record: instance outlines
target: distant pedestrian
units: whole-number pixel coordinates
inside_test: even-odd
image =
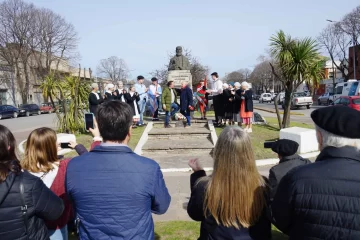
[[[215,125],[217,126],[221,126],[222,124],[222,120],[224,116],[223,100],[222,98],[223,84],[221,80],[220,80],[217,72],[213,72],[211,75],[213,82],[212,87],[213,85],[213,89],[207,91],[208,93],[213,95],[213,103],[215,114]]]
[[[166,128],[170,128],[170,117],[173,117],[179,109],[179,106],[177,102],[177,94],[175,89],[174,88],[174,83],[173,81],[169,81],[167,84],[167,86],[164,90],[162,96],[163,111],[164,109],[165,111],[165,115],[166,113],[164,127]]]
[[[45,185],[41,179],[32,175],[28,171],[23,171],[15,153],[16,149],[16,143],[13,134],[4,126],[0,124],[0,240],[7,240],[21,239],[32,240],[49,240],[49,233],[44,221],[53,221],[57,219],[61,216],[64,209],[63,201],[58,197]]]
[[[193,95],[192,91],[189,87],[188,85],[188,81],[182,81],[181,84],[180,106],[180,110],[181,114],[185,116],[186,120],[186,126],[184,127],[190,127],[191,125],[191,117],[190,113],[193,109]]]
[[[159,164],[152,160],[135,154],[128,146],[132,133],[133,112],[129,104],[118,101],[111,101],[103,104],[98,108],[97,120],[99,131],[103,139],[103,143],[95,147],[91,152],[75,158],[69,162],[66,177],[66,185],[67,193],[73,202],[79,226],[80,239],[141,239],[154,240],[154,226],[152,214],[162,214],[166,212],[169,206],[171,198],[166,187]]]
[[[214,166],[212,174],[207,176],[197,159],[190,160],[189,165],[194,171],[190,178],[191,192],[191,196],[187,207],[187,211],[190,217],[196,221],[201,221],[200,234],[199,239],[243,239],[266,240],[271,239],[271,223],[267,216],[267,207],[269,191],[266,181],[258,172],[256,165],[250,137],[240,127],[227,127],[221,133],[214,149]]]
[[[252,132],[252,127],[253,111],[253,107],[252,92],[250,88],[249,90],[250,85],[245,81],[246,82],[242,82],[241,86],[243,91],[241,93],[241,101],[240,114],[242,121],[243,124],[245,124],[245,128],[244,131],[250,133]]]
[[[299,144],[294,141],[286,139],[282,139],[273,143],[271,148],[273,152],[278,153],[279,163],[271,168],[269,174],[269,181],[271,189],[271,199],[274,197],[277,190],[278,185],[283,177],[291,170],[296,167],[305,165],[311,163],[311,161],[303,158],[297,154]]]
[[[360,196],[359,192],[360,184],[360,112],[345,106],[334,106],[317,109],[311,113],[311,117],[315,124],[317,137],[320,153],[314,163],[299,167],[291,171],[282,178],[271,206],[275,226],[289,236],[289,240],[300,239],[310,240],[317,239],[360,239],[360,216],[359,212],[360,206]]]
[[[148,89],[144,84],[144,77],[140,75],[140,76],[137,77],[137,82],[135,85],[135,90],[139,95],[140,99],[138,102],[139,109],[140,119],[137,125],[140,126],[141,126],[145,125],[143,119],[143,115],[145,111],[147,103],[147,95]]]
[[[140,116],[138,103],[140,100],[139,94],[136,92],[135,91],[135,87],[133,86],[131,86],[128,93],[125,94],[125,98],[127,103],[129,104],[132,109],[133,117],[133,126],[131,127],[136,128],[136,123],[140,120]]]
[[[99,88],[97,83],[92,83],[94,84],[91,84],[92,91],[90,92],[88,100],[89,100],[89,109],[91,113],[95,114],[98,106],[100,104],[104,101],[100,93],[99,92]]]

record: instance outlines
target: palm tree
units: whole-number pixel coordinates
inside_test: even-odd
[[[309,38],[299,39],[293,39],[290,35],[286,35],[282,30],[270,38],[270,52],[281,72],[276,72],[275,69],[271,63],[273,73],[276,78],[281,81],[285,90],[285,96],[284,113],[282,123],[280,125],[284,128],[289,127],[290,123],[290,111],[292,95],[293,91],[298,88],[299,85],[304,82],[304,77],[309,76],[311,69],[318,60],[319,58],[318,47],[315,40]]]

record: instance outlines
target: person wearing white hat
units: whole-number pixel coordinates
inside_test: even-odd
[[[253,112],[253,108],[252,91],[248,88],[250,88],[250,86],[245,80],[241,85],[243,91],[241,94],[241,102],[240,115],[242,119],[242,123],[244,123],[246,127],[245,127],[244,131],[250,133],[252,132],[252,124]]]
[[[104,101],[100,94],[99,93],[99,88],[97,83],[92,83],[91,86],[92,91],[90,92],[88,100],[89,102],[89,109],[91,113],[95,114],[98,106],[100,104]]]
[[[108,85],[107,83],[105,90],[106,88],[105,96],[107,101],[109,101],[114,100],[114,96],[113,94],[114,88],[114,84],[109,83]]]

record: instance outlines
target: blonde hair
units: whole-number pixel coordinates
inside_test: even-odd
[[[180,84],[184,84],[188,85],[189,83],[190,82],[186,80],[182,80],[180,83]]]
[[[53,169],[52,163],[58,161],[57,148],[57,139],[56,132],[50,128],[42,127],[44,128],[39,128],[32,131],[29,136],[26,143],[25,157],[21,162],[22,167],[27,170],[34,173],[41,172],[47,172]]]
[[[213,216],[217,223],[229,227],[234,227],[238,229],[242,227],[248,228],[256,223],[262,214],[263,210],[266,205],[266,199],[265,199],[267,188],[264,178],[259,173],[256,166],[255,159],[250,138],[240,127],[227,127],[221,133],[214,149],[214,167],[212,176],[208,180],[205,197],[204,211],[206,216],[209,212]]]

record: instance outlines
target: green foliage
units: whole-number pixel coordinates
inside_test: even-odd
[[[55,105],[55,99],[60,103],[63,110],[62,113],[57,112],[58,122],[58,132],[75,133],[79,133],[84,131],[84,114],[88,106],[88,95],[90,91],[90,87],[88,81],[82,79],[78,77],[68,76],[62,77],[64,78],[59,78],[54,75],[50,75],[45,78],[44,82],[40,86],[43,92],[43,95],[49,97],[53,105]]]
[[[290,109],[293,90],[296,90],[299,85],[306,81],[312,80],[317,82],[323,74],[321,70],[321,64],[323,60],[319,53],[319,49],[316,41],[310,38],[298,39],[293,39],[290,35],[286,35],[283,31],[280,31],[270,38],[270,52],[280,70],[279,72],[275,72],[275,67],[272,68],[274,76],[281,81],[285,90],[285,108],[282,122],[280,125],[284,128],[290,126]]]

